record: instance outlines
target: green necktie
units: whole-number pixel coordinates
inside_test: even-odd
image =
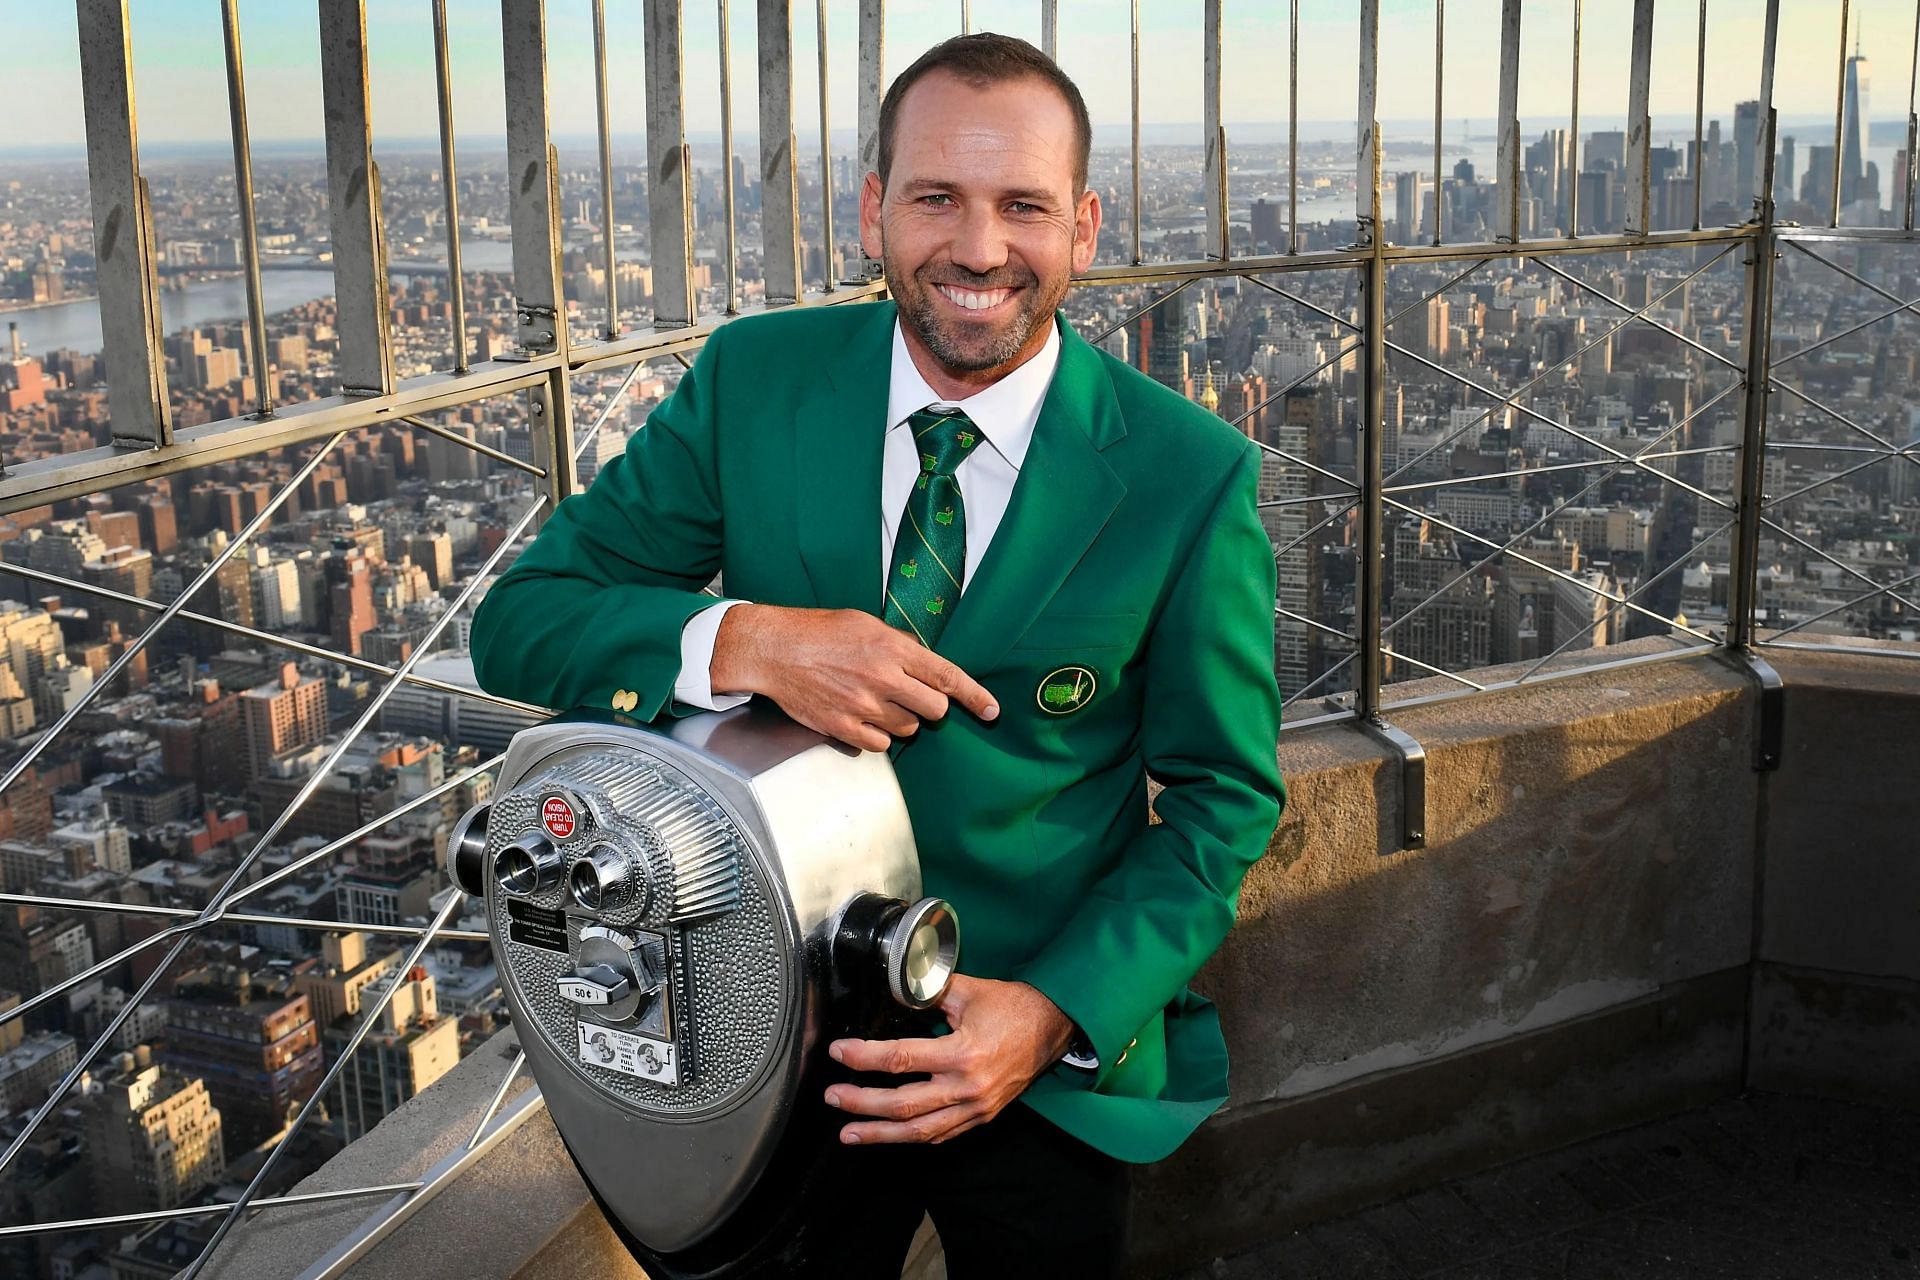
[[[895,537],[883,617],[888,624],[910,631],[931,649],[936,643],[958,601],[965,572],[965,515],[960,489],[954,472],[979,438],[966,414],[955,410],[937,412],[929,409],[914,413],[909,420],[921,469],[911,490]]]

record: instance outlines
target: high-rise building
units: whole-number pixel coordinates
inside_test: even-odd
[[[338,1077],[335,1094],[329,1100],[346,1141],[356,1140],[396,1108],[447,1073],[459,1059],[458,1021],[438,1011],[434,980],[424,967],[417,966],[403,973],[392,971],[386,980],[399,982],[376,1027],[364,1038],[352,1060]],[[351,1029],[337,1026],[327,1034],[338,1052]]]
[[[1256,252],[1278,253],[1284,250],[1288,244],[1283,206],[1279,201],[1258,197],[1251,203],[1250,228]]]
[[[291,979],[283,974],[253,974],[240,965],[213,963],[183,975],[167,1005],[166,1045],[161,1055],[169,1066],[202,1079],[222,1115],[228,1144],[236,1155],[279,1135],[289,1117],[313,1091],[324,1068],[318,1032],[307,996],[294,990]]]
[[[1871,195],[1877,202],[1878,190],[1869,192],[1865,185],[1867,174],[1866,156],[1869,97],[1869,77],[1868,60],[1860,53],[1860,32],[1857,27],[1855,53],[1846,62],[1843,129],[1841,148],[1840,197],[1843,206]]]
[[[1421,234],[1420,216],[1421,208],[1420,196],[1422,185],[1418,171],[1403,171],[1395,175],[1395,221],[1393,236],[1396,243],[1412,244]]]
[[[326,934],[322,941],[322,956],[302,961],[293,974],[295,987],[308,997],[316,1023],[324,1029],[344,1018],[356,1018],[370,993],[377,998],[379,981],[397,969],[405,955],[398,947],[373,956],[367,952],[367,935],[358,931]]]
[[[1734,134],[1736,173],[1735,202],[1747,200],[1758,194],[1756,183],[1757,144],[1760,131],[1760,103],[1756,100],[1738,102],[1735,109]]]
[[[325,562],[328,590],[330,628],[335,649],[358,657],[362,651],[362,637],[378,625],[373,600],[371,560],[358,549],[337,549]]]
[[[275,757],[322,740],[328,729],[326,686],[321,680],[303,678],[294,662],[283,664],[280,679],[245,691],[240,697],[251,775],[255,778],[264,777]]]
[[[202,1080],[155,1064],[146,1046],[121,1056],[115,1073],[88,1084],[84,1099],[89,1157],[99,1202],[121,1211],[162,1211],[187,1203],[224,1174],[223,1120]]]

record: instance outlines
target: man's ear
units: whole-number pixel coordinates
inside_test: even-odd
[[[1103,212],[1098,192],[1090,188],[1081,194],[1076,202],[1074,236],[1072,252],[1072,270],[1076,275],[1086,272],[1093,263],[1097,247],[1097,239]]]
[[[879,261],[883,259],[883,240],[881,226],[881,211],[884,192],[883,185],[877,173],[869,171],[864,180],[860,192],[860,231],[863,250],[869,259]]]

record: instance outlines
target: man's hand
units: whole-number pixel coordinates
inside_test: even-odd
[[[709,677],[716,692],[766,694],[796,721],[862,750],[885,751],[893,739],[916,733],[922,720],[938,720],[946,714],[951,699],[987,721],[999,714],[993,696],[957,666],[876,617],[860,611],[792,608],[743,603],[726,612],[716,635]]]
[[[940,1005],[953,1034],[938,1038],[883,1041],[839,1040],[828,1048],[833,1059],[857,1071],[930,1075],[931,1079],[890,1088],[865,1088],[839,1083],[826,1091],[827,1103],[843,1110],[885,1120],[847,1124],[840,1134],[844,1144],[943,1142],[993,1119],[1063,1055],[1073,1035],[1073,1023],[1045,995],[1029,985],[955,975]]]

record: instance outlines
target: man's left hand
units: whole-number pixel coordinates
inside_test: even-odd
[[[839,1083],[826,1090],[827,1103],[850,1113],[882,1119],[848,1124],[840,1132],[844,1144],[943,1142],[993,1119],[1064,1054],[1073,1034],[1073,1022],[1043,994],[1029,985],[955,975],[939,1006],[953,1033],[944,1037],[879,1041],[843,1039],[828,1047],[832,1058],[855,1071],[929,1075],[931,1079],[890,1088],[865,1088]]]

